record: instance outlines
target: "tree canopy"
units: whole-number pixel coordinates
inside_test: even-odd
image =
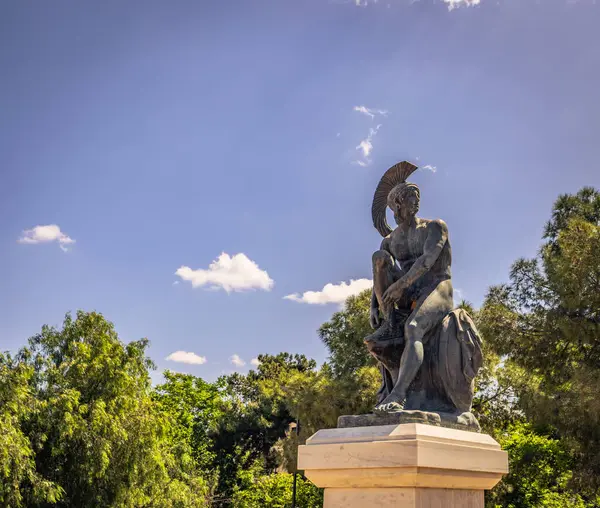
[[[61,330],[45,326],[14,359],[5,354],[1,359],[2,378],[0,396],[3,421],[9,422],[8,448],[0,501],[9,506],[163,506],[204,506],[207,491],[205,479],[195,471],[190,448],[173,446],[179,443],[167,439],[174,423],[168,414],[162,413],[152,402],[148,369],[152,364],[145,354],[147,340],[141,340],[125,345],[119,340],[113,326],[99,314],[78,312],[75,320],[67,314]]]
[[[546,229],[545,241],[537,258],[517,260],[511,271],[509,283],[491,288],[481,310],[481,327],[486,339],[497,354],[502,356],[506,364],[525,370],[529,376],[514,385],[518,406],[531,421],[540,426],[552,426],[569,447],[577,462],[573,482],[582,492],[595,493],[600,487],[600,400],[597,396],[597,388],[600,384],[600,193],[584,188],[576,196],[560,196],[555,205],[551,220]]]

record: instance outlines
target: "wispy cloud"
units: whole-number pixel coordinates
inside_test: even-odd
[[[423,168],[421,169],[428,170],[434,173],[437,172],[437,167],[435,166],[430,165],[426,165],[421,167]]]
[[[256,289],[270,291],[274,285],[273,281],[265,270],[260,269],[257,264],[242,253],[231,256],[223,252],[218,258],[209,265],[208,269],[193,269],[187,266],[182,266],[174,273],[183,280],[190,282],[194,288],[206,286],[215,289],[222,289],[229,293]]]
[[[447,4],[450,11],[456,8],[465,6],[466,7],[475,6],[480,4],[482,0],[443,0],[443,2]]]
[[[370,117],[372,120],[376,115],[387,116],[389,111],[385,110],[384,110],[369,108],[363,105],[359,106],[354,106],[354,111],[358,112]]]
[[[197,365],[201,365],[207,363],[207,358],[204,356],[200,356],[192,352],[176,351],[167,356],[165,360],[181,363]]]
[[[238,367],[241,367],[245,365],[246,363],[239,355],[235,354],[233,354],[230,358],[230,362],[234,365]]]
[[[283,298],[300,303],[319,305],[323,305],[332,303],[343,304],[349,296],[357,295],[364,290],[372,287],[372,280],[366,279],[359,279],[357,280],[352,280],[348,283],[344,282],[337,284],[329,283],[324,286],[322,290],[318,291],[308,291],[301,294],[289,294]]]
[[[367,137],[361,140],[355,148],[355,150],[359,152],[359,158],[352,161],[352,163],[360,166],[365,167],[371,164],[370,156],[373,150],[373,139],[377,134],[382,125],[378,124],[375,128],[370,128]],[[384,116],[388,116],[388,110],[369,108],[363,105],[358,106],[354,106],[353,110],[359,113],[374,119],[376,115]]]
[[[373,146],[371,141],[372,137],[371,133],[367,138],[362,140],[356,148],[357,150],[362,151],[363,156],[367,159],[372,150]]]
[[[359,151],[361,158],[354,162],[364,167],[371,163],[370,156],[373,150],[373,139],[377,134],[381,127],[381,123],[374,128],[370,128],[369,133],[366,138],[360,141],[360,143],[356,146],[356,150]]]
[[[261,364],[260,360],[257,358],[252,358],[250,362],[252,365],[257,367],[258,366]]]
[[[65,252],[69,251],[68,246],[76,242],[76,241],[61,231],[59,226],[55,224],[50,225],[38,225],[30,229],[23,231],[21,236],[17,241],[22,244],[34,244],[56,242],[58,243],[60,248]]]

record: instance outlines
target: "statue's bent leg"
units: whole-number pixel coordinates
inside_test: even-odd
[[[383,300],[383,295],[388,288],[401,277],[401,273],[389,251],[379,250],[374,253],[372,257],[373,277],[373,291],[377,300],[379,310],[386,321],[379,327],[375,333],[365,338],[367,344],[371,341],[377,341],[380,334],[385,334],[390,324],[390,320],[393,307],[386,304]],[[379,364],[382,375],[382,386],[378,394],[378,403],[382,402],[389,394],[395,385],[398,375],[398,367],[389,370],[389,364],[387,367],[382,363]]]
[[[379,308],[385,319],[387,319],[393,309],[383,301],[383,295],[388,288],[401,276],[400,270],[395,263],[393,258],[389,252],[383,250],[379,250],[374,253],[372,257],[373,273],[373,289],[379,304]]]
[[[416,376],[423,362],[424,350],[423,343],[429,331],[436,327],[453,308],[453,292],[451,280],[447,280],[442,282],[430,293],[417,301],[416,306],[406,322],[405,329],[405,345],[401,360],[398,378],[393,390],[383,402],[378,406],[378,410],[388,410],[401,409],[406,399],[409,387]]]

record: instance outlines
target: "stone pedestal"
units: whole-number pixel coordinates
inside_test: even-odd
[[[484,491],[493,488],[508,471],[507,455],[493,438],[484,434],[415,423],[406,424],[319,430],[298,450],[298,467],[317,486],[325,489],[324,508],[484,508]]]

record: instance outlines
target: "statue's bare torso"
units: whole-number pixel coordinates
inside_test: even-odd
[[[399,227],[383,240],[381,248],[390,253],[401,269],[400,275],[409,273],[416,261],[429,251],[435,248],[441,237],[445,236],[442,248],[430,268],[406,289],[411,293],[420,295],[425,290],[434,290],[440,282],[451,279],[451,264],[452,258],[450,242],[447,237],[447,227],[443,221],[415,218],[414,224],[404,230]]]

